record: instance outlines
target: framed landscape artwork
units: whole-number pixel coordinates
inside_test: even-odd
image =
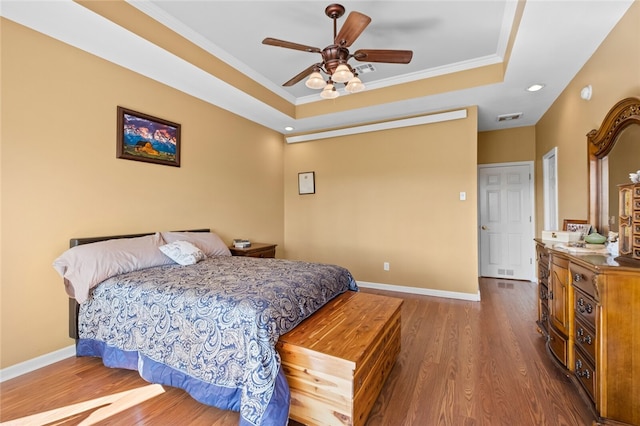
[[[118,106],[117,111],[117,158],[133,160],[178,167],[180,166],[180,124],[175,123]]]

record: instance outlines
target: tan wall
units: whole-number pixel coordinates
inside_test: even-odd
[[[577,219],[588,219],[588,179],[587,146],[586,134],[591,130],[599,127],[607,112],[617,101],[630,96],[640,96],[640,2],[636,1],[594,54],[550,108],[536,126],[536,176],[537,236],[543,228],[543,213],[542,156],[554,147],[558,147],[558,177],[559,221],[566,218]],[[590,101],[580,99],[580,89],[587,85],[593,85],[593,95]]]
[[[70,237],[103,235],[201,227],[211,227],[227,242],[237,236],[284,245],[283,140],[279,134],[132,72],[3,19],[2,24],[1,201],[2,264],[1,279],[1,364],[2,368],[66,347],[74,342],[67,337],[67,299],[61,279],[51,266],[53,260],[67,248]],[[182,124],[182,166],[178,168],[118,159],[115,154],[117,104]]]
[[[528,126],[502,130],[481,132],[478,133],[478,164],[487,164],[511,162],[534,161],[536,152],[535,147],[535,126]]]
[[[340,264],[349,268],[358,281],[398,285],[474,294],[478,292],[477,265],[477,161],[477,109],[472,107],[467,119],[434,124],[339,137],[333,139],[287,145],[285,151],[285,236],[287,257]],[[298,195],[297,173],[314,171],[316,175],[316,195]],[[459,201],[460,191],[467,191],[467,201]],[[390,271],[383,271],[383,262],[390,262]]]

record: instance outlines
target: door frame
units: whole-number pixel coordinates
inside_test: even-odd
[[[542,156],[543,182],[543,197],[544,219],[544,230],[555,230],[559,229],[558,196],[558,151],[557,147],[554,147]],[[555,184],[552,188],[549,174],[550,164],[553,164],[555,172]],[[553,196],[553,203],[550,201]]]
[[[536,219],[535,214],[536,210],[535,205],[535,161],[523,161],[519,162],[492,163],[484,164],[479,164],[477,168],[477,250],[478,254],[477,263],[478,276],[480,277],[481,265],[481,212],[480,203],[481,199],[480,186],[480,173],[481,169],[516,166],[528,166],[530,176],[529,183],[529,189],[531,201],[530,222],[530,240],[532,257],[531,261],[530,276],[529,280],[533,282],[537,282],[536,266],[535,259],[535,244],[534,240],[535,234],[535,227]]]

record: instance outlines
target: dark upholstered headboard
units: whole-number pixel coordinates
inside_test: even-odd
[[[114,239],[131,238],[153,235],[156,232],[149,232],[151,233],[132,234],[109,236],[96,237],[74,238],[70,239],[69,247],[71,248],[76,246],[108,240]],[[79,310],[79,305],[74,298],[69,298],[69,336],[74,339],[78,339],[78,327],[77,323]],[[187,230],[175,231],[177,232],[210,232],[210,229],[206,228]]]

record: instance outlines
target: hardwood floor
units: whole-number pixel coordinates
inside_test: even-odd
[[[544,348],[543,340],[535,327],[537,286],[531,282],[480,279],[481,303],[364,289],[362,291],[389,295],[405,299],[402,311],[402,351],[369,417],[367,425],[492,425],[522,426],[527,425],[591,425],[594,416],[570,381],[551,361]],[[238,414],[199,404],[182,390],[149,384],[132,371],[105,368],[98,358],[70,358],[55,364],[0,384],[0,421],[10,424],[61,425],[95,424],[150,425],[238,425]]]

